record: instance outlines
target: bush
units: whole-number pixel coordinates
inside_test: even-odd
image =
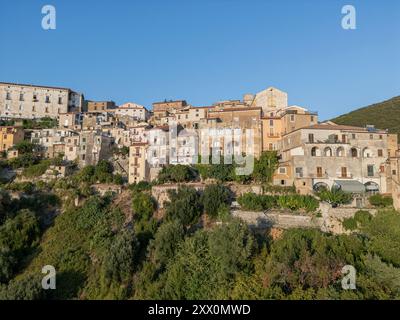
[[[319,192],[317,192],[317,196],[319,197],[321,201],[324,201],[329,203],[333,205],[337,205],[350,203],[353,198],[352,194],[346,193],[341,190],[336,188],[331,188],[333,189],[329,190],[324,189]]]
[[[176,165],[169,165],[162,168],[158,175],[158,179],[160,183],[164,183],[171,182],[176,183],[187,182],[195,180],[197,177],[197,171],[193,168],[189,166],[183,165],[178,165],[180,164]]]
[[[23,173],[23,176],[33,178],[31,177],[36,177],[40,176],[44,174],[51,164],[51,160],[42,160],[37,164],[30,166],[24,169]]]
[[[201,201],[199,193],[193,188],[184,186],[180,186],[177,191],[173,190],[169,190],[169,195],[170,201],[166,203],[166,215],[168,220],[173,220],[177,219],[185,226],[193,224],[197,222],[203,210]]]
[[[319,206],[319,203],[317,199],[311,196],[294,194],[292,195],[282,195],[278,196],[266,195],[257,195],[253,193],[246,193],[239,197],[238,200],[239,204],[246,210],[257,211],[267,210],[273,208],[289,209],[293,211],[302,209],[308,212],[315,212]]]
[[[369,201],[371,205],[378,207],[388,207],[393,205],[393,198],[390,196],[384,196],[380,194],[376,194],[369,197]]]
[[[139,192],[141,193],[134,193],[132,199],[132,207],[135,214],[139,220],[144,219],[149,220],[152,215],[156,207],[156,204],[154,200],[151,195],[148,194],[143,192]]]
[[[217,218],[220,207],[226,205],[230,204],[230,190],[224,186],[220,184],[213,184],[211,185],[207,185],[202,195],[202,201],[204,208],[205,212],[212,217]]]

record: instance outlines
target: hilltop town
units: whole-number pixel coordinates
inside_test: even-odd
[[[194,106],[185,100],[166,100],[153,103],[151,109],[131,101],[118,106],[114,101],[86,100],[84,94],[65,88],[0,82],[0,299],[78,298],[83,299],[207,299],[356,298],[399,297],[398,284],[389,284],[371,276],[383,268],[387,277],[400,272],[397,250],[400,221],[396,209],[400,209],[400,155],[397,135],[371,125],[359,127],[319,121],[318,112],[296,105],[288,105],[288,93],[271,87],[254,94],[244,94],[242,100],[224,100],[205,106]],[[341,270],[345,265],[357,265],[361,280],[359,292],[343,292],[339,288]],[[60,284],[54,292],[43,292],[37,280],[43,265],[53,265],[60,274]]]
[[[309,194],[321,187],[330,188],[335,185],[345,189],[390,194],[395,191],[399,180],[398,143],[396,135],[372,126],[360,127],[338,125],[328,122],[318,123],[318,113],[296,105],[288,106],[288,94],[272,87],[255,94],[245,94],[242,100],[219,101],[209,106],[193,106],[185,100],[154,102],[151,111],[141,105],[130,102],[118,106],[112,101],[95,101],[85,100],[84,95],[67,88],[63,88],[5,83],[0,83],[0,116],[5,124],[10,119],[14,125],[1,127],[0,150],[8,160],[18,156],[17,144],[24,140],[31,141],[42,158],[51,159],[61,157],[63,166],[59,166],[61,175],[69,170],[67,165],[75,162],[80,168],[90,165],[95,165],[102,160],[113,161],[115,170],[130,184],[142,181],[154,181],[163,167],[170,165],[194,165],[211,157],[232,157],[236,155],[250,155],[257,159],[263,152],[276,151],[280,160],[271,180],[272,185],[287,187],[294,186],[301,194]],[[54,120],[54,125],[47,128],[23,128],[21,119],[38,119],[42,118]]]

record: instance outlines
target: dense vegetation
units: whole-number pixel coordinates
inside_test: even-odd
[[[332,121],[338,124],[358,126],[364,127],[368,124],[371,125],[375,125],[376,128],[383,129],[389,129],[389,133],[396,133],[400,136],[400,123],[398,120],[400,117],[400,96],[399,96],[380,103],[378,103],[362,108],[356,110],[344,115],[342,115],[336,118],[332,119]]]
[[[349,235],[331,235],[315,230],[290,229],[274,240],[268,232],[255,234],[242,221],[223,216],[224,223],[202,227],[201,216],[206,213],[216,220],[222,219],[220,212],[230,203],[231,195],[221,184],[210,185],[203,193],[188,187],[182,187],[172,193],[163,220],[155,217],[156,204],[145,183],[132,186],[131,202],[132,216],[119,208],[117,196],[107,195],[103,197],[79,190],[70,194],[71,184],[77,189],[85,188],[85,184],[73,183],[93,178],[95,170],[88,175],[82,170],[62,183],[50,185],[15,186],[15,188],[27,189],[31,194],[29,198],[11,199],[7,190],[1,190],[0,198],[0,299],[224,299],[400,299],[400,261],[398,253],[400,249],[400,215],[394,211],[380,211],[375,217],[364,211],[356,214],[354,232]],[[57,269],[57,290],[41,290],[42,266],[51,264]],[[341,270],[344,265],[353,265],[357,272],[357,290],[343,290],[341,286]],[[279,197],[271,195],[261,197],[248,194],[243,199],[261,202],[260,206],[279,205]],[[83,200],[77,208],[64,197],[83,195]],[[287,194],[292,200],[301,203],[299,195]],[[61,209],[62,213],[51,219],[52,211]],[[48,190],[54,190],[63,198],[62,202],[54,195]]]
[[[261,211],[271,209],[288,209],[293,211],[298,210],[303,210],[309,212],[314,212],[318,209],[319,205],[319,201],[312,196],[306,195],[291,194],[283,195],[257,195],[253,193],[246,193],[239,197],[238,198],[238,202],[244,210],[257,211]]]

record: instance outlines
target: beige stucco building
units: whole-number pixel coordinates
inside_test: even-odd
[[[322,186],[330,188],[335,184],[340,184],[340,181],[355,181],[364,185],[367,191],[378,191],[384,193],[391,192],[388,176],[392,174],[386,168],[390,167],[389,142],[393,137],[383,130],[378,130],[372,127],[366,128],[339,125],[329,122],[298,129],[283,136],[280,146],[281,161],[274,179],[275,184],[290,186],[294,184],[298,189],[304,192],[310,192],[317,187]]]
[[[25,118],[30,119],[47,117],[54,118],[58,118],[59,114],[75,111],[81,111],[83,103],[83,95],[66,88],[43,86],[38,86],[25,84],[5,83],[0,81],[0,118]]]

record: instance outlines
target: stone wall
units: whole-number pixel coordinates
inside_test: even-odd
[[[400,183],[396,181],[393,178],[393,186],[392,191],[393,203],[394,207],[396,210],[400,210]]]
[[[330,232],[336,234],[348,233],[348,231],[343,228],[342,223],[344,219],[353,217],[360,208],[341,207],[333,208],[327,203],[321,203],[319,210],[322,217],[318,217],[310,215],[300,215],[290,211],[277,213],[272,211],[260,212],[256,212],[237,210],[232,210],[230,214],[241,219],[248,223],[251,228],[264,229],[272,227],[285,229],[296,228],[317,228],[324,232]],[[376,209],[367,209],[374,216],[377,211]]]
[[[152,196],[154,197],[158,204],[159,209],[163,209],[164,207],[165,202],[169,200],[168,191],[171,190],[177,190],[180,185],[181,184],[166,184],[162,185],[157,185],[152,187]],[[185,183],[184,186],[196,188],[194,189],[202,191],[206,186],[207,185],[201,183]]]
[[[321,229],[323,224],[323,218],[319,218],[310,216],[290,214],[291,213],[285,214],[277,213],[257,212],[236,210],[231,212],[233,216],[241,219],[248,223],[250,227],[258,229],[264,229],[272,227],[280,228],[284,229],[297,228],[317,228]]]

